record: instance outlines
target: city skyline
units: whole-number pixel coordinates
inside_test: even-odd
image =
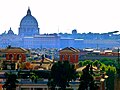
[[[43,0],[35,0],[37,1],[29,0],[9,0],[11,1],[4,0],[0,0],[0,12],[1,10],[0,17],[0,33],[2,33],[9,30],[10,26],[14,32],[14,33],[18,34],[18,30],[21,19],[25,16],[27,11],[28,7],[30,7],[32,15],[37,19],[39,25],[40,31],[41,34],[46,33],[61,33],[59,32],[66,33],[72,33],[70,32],[74,29],[77,29],[78,33],[86,33],[90,32],[97,33],[105,33],[113,31],[120,31],[120,15],[119,11],[120,9],[120,5],[119,7],[120,1],[118,0],[97,0],[99,1],[93,0],[83,0],[85,1],[79,0]]]

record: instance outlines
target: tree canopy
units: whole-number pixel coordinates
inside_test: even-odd
[[[9,73],[5,73],[6,79],[6,81],[4,85],[3,84],[3,88],[6,88],[6,90],[17,90],[15,89],[17,85],[16,84],[18,83],[17,76],[16,74]]]
[[[53,90],[54,90],[57,85],[58,88],[59,86],[61,90],[65,90],[67,86],[68,88],[69,86],[69,82],[76,79],[76,71],[73,64],[70,64],[69,61],[65,61],[61,62],[59,61],[55,63],[54,63],[51,69],[51,72],[50,77],[48,82],[48,86]]]
[[[93,73],[90,73],[94,71],[90,71],[93,69],[91,69],[92,65],[88,64],[82,71],[83,73],[80,78],[80,82],[79,89],[78,90],[98,90],[97,87],[97,86],[94,82],[94,80],[92,76]],[[89,88],[90,89],[88,89],[88,88]]]

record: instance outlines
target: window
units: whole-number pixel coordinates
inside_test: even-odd
[[[19,60],[20,57],[21,59],[21,55],[18,54],[17,56],[17,60]]]
[[[12,60],[13,56],[11,53],[9,56],[9,60]]]

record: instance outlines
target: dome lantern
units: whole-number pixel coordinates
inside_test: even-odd
[[[30,8],[28,8],[27,13],[27,15],[31,15],[31,11]]]

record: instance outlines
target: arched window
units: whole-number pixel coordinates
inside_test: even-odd
[[[9,56],[9,60],[12,60],[13,56],[11,53]]]
[[[17,54],[17,59],[18,61],[21,57],[21,55],[19,54]]]

